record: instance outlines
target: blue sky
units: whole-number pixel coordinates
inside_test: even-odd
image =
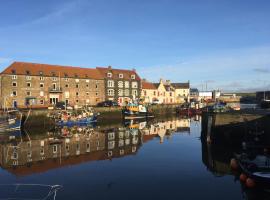
[[[14,61],[20,61],[89,67],[104,66],[110,65],[117,68],[136,68],[141,76],[151,81],[157,81],[161,78],[179,82],[190,80],[192,86],[200,89],[207,84],[209,89],[220,89],[230,91],[251,91],[264,89],[270,89],[270,11],[270,0],[144,0],[48,0],[44,1],[32,0],[0,0],[0,71]]]

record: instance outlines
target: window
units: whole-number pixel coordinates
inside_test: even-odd
[[[119,74],[119,78],[123,78],[123,74]]]
[[[129,88],[129,81],[125,81],[125,88]]]
[[[66,81],[69,81],[69,79],[67,78],[63,79]]]
[[[31,96],[31,92],[29,91],[27,91],[26,94],[27,96]]]
[[[135,79],[135,75],[131,75],[131,79]]]
[[[89,94],[89,92],[86,92],[87,97]]]
[[[44,100],[40,100],[40,104],[43,105],[44,105]]]
[[[172,92],[170,92],[170,96],[172,96]]]
[[[108,87],[114,87],[114,81],[113,80],[109,80],[108,83]]]
[[[44,95],[44,91],[40,91],[40,96],[43,97]]]
[[[65,93],[65,98],[69,98],[69,92],[67,90]]]
[[[53,81],[57,81],[57,77],[53,77],[52,79]]]
[[[42,76],[43,76],[43,71],[39,71],[39,75]]]
[[[17,75],[12,75],[12,79],[14,80],[17,79]]]
[[[118,96],[123,96],[123,89],[119,89],[118,92]]]
[[[123,81],[119,81],[118,83],[118,87],[121,88],[123,88]]]
[[[137,90],[132,90],[132,95],[137,96],[138,94]]]
[[[57,153],[57,145],[53,145],[53,153]]]
[[[156,91],[155,92],[154,90],[153,95],[156,95]]]
[[[145,97],[147,95],[147,91],[145,89],[144,94]]]
[[[86,87],[89,88],[89,85],[87,83]]]
[[[40,76],[40,80],[43,81],[44,79],[44,77],[42,76]]]
[[[26,70],[26,74],[29,75],[30,75],[30,71],[28,70]]]
[[[125,96],[129,96],[129,89],[125,89]]]
[[[108,89],[108,96],[114,96],[114,90],[112,89]]]
[[[76,92],[76,96],[79,96],[79,94],[80,93]]]
[[[132,88],[138,88],[138,83],[136,82],[132,82]]]
[[[70,86],[67,84],[64,86],[67,88]]]
[[[31,87],[31,83],[29,82],[27,82],[27,87]]]
[[[79,84],[76,84],[76,88],[79,88]]]
[[[111,78],[112,77],[112,73],[108,72],[110,73],[107,73],[107,77]]]
[[[86,80],[86,83],[89,83],[89,80]]]
[[[26,80],[31,80],[31,76],[26,76]]]
[[[40,83],[40,88],[43,88],[44,87],[44,83]]]
[[[96,89],[98,89],[98,84],[95,85]]]
[[[16,74],[16,70],[14,69],[12,69],[12,74]]]
[[[17,82],[12,82],[12,86],[15,87],[17,87]]]
[[[98,96],[98,92],[96,92],[96,96]]]
[[[80,102],[78,101],[80,100],[76,99],[76,103]]]
[[[12,96],[17,96],[17,91],[13,91],[12,94]]]

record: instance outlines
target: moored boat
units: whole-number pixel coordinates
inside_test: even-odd
[[[12,131],[21,130],[21,129],[23,122],[23,115],[20,111],[15,109],[16,110],[12,110],[4,111],[0,118],[0,132],[7,132]]]
[[[153,118],[154,116],[152,112],[147,105],[140,103],[130,103],[122,109],[122,114],[124,119],[134,119],[149,118]]]

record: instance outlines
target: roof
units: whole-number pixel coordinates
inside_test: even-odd
[[[123,74],[123,78],[120,79],[129,80],[131,79],[131,75],[135,75],[135,79],[134,80],[140,81],[141,79],[139,75],[137,74],[135,70],[116,69],[112,68],[110,66],[108,67],[96,67],[97,71],[98,69],[103,78],[108,78],[107,73],[111,72],[112,74],[112,79],[119,79],[119,74]]]
[[[49,76],[77,78],[82,78],[99,79],[103,79],[103,78],[100,73],[99,70],[91,68],[87,68],[68,66],[53,65],[47,64],[30,63],[26,62],[14,62],[1,73],[2,74],[10,74],[23,75],[27,75],[27,72],[29,72],[29,75],[40,76],[42,72],[43,77],[44,76]]]
[[[172,86],[176,89],[189,89],[190,87],[190,86],[189,82],[185,83],[171,83]]]
[[[142,89],[146,89],[153,90],[157,89],[156,85],[154,85],[154,84],[149,82],[143,81],[142,84]]]

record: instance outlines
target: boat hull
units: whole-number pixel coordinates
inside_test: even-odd
[[[55,125],[62,126],[83,126],[89,124],[98,122],[97,121],[97,116],[93,116],[89,118],[85,118],[77,120],[59,121],[55,123],[57,124]]]

